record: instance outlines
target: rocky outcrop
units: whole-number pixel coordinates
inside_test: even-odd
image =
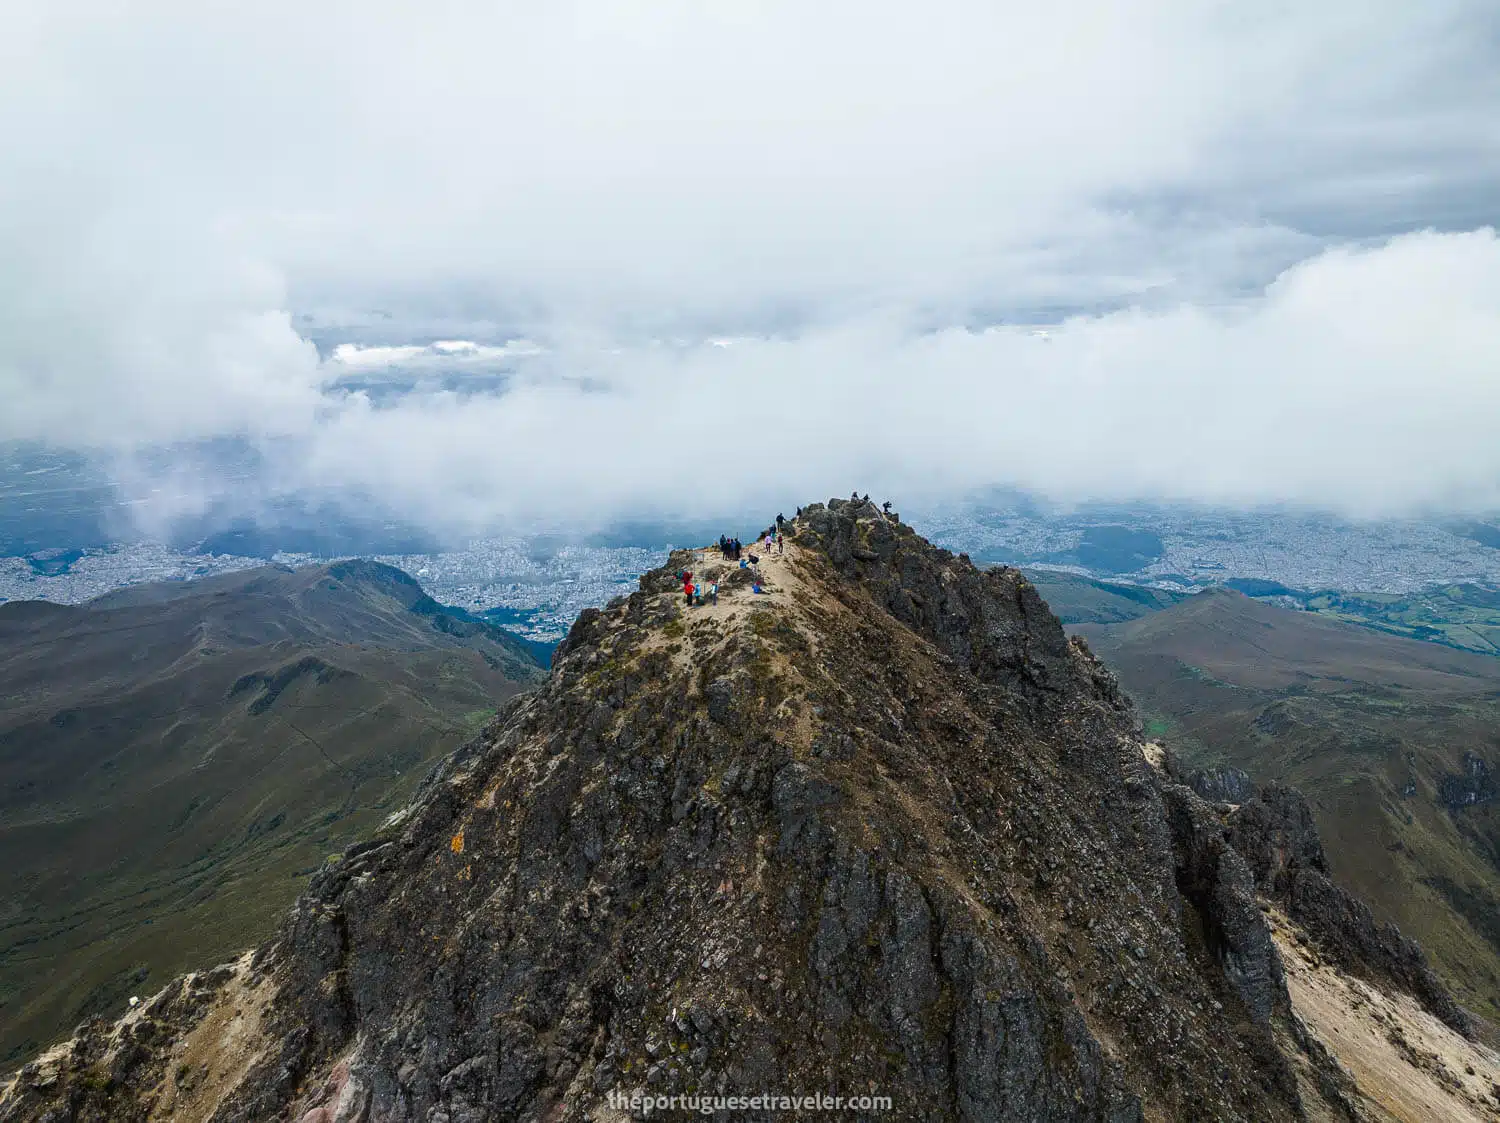
[[[1500,793],[1500,785],[1487,761],[1471,750],[1466,750],[1463,756],[1461,773],[1442,776],[1439,786],[1439,797],[1450,810],[1456,810],[1490,802]]]
[[[872,502],[835,500],[806,508],[796,522],[798,537],[816,548],[837,571],[898,621],[919,632],[982,682],[1017,688],[1017,697],[1033,703],[1048,701],[1049,695],[1079,684],[1066,634],[1033,585],[1018,570],[1003,566],[981,571],[966,556],[934,548],[899,520],[885,517]],[[1110,704],[1123,712],[1129,708],[1110,677],[1093,685],[1106,687]]]
[[[1204,769],[1194,769],[1183,775],[1183,782],[1201,797],[1209,802],[1238,804],[1254,797],[1256,789],[1249,775],[1241,770],[1230,767],[1217,767]]]
[[[1274,1014],[1286,1011],[1288,1001],[1281,966],[1270,931],[1259,908],[1256,879],[1250,865],[1231,842],[1231,835],[1212,807],[1183,785],[1167,784],[1162,793],[1169,815],[1177,860],[1177,883],[1187,903],[1196,910],[1207,946],[1251,1016],[1258,1024],[1269,1024]]]
[[[1231,844],[1248,860],[1258,884],[1277,896],[1286,896],[1297,875],[1307,872],[1327,875],[1328,866],[1314,818],[1306,800],[1293,789],[1273,782],[1239,803],[1229,823]]]
[[[1316,943],[1321,953],[1345,971],[1409,993],[1446,1024],[1466,1036],[1473,1036],[1473,1023],[1432,971],[1420,947],[1391,924],[1377,922],[1368,906],[1331,881],[1328,862],[1311,808],[1299,792],[1276,782],[1257,789],[1246,778],[1243,784],[1236,778],[1238,805],[1211,809],[1182,784],[1166,788],[1179,855],[1179,879],[1185,895],[1196,902],[1222,897],[1236,901],[1264,899],[1280,904]],[[1281,985],[1279,967],[1263,966],[1263,958],[1235,953],[1238,946],[1264,947],[1259,929],[1251,935],[1219,921],[1225,910],[1203,909],[1230,976],[1248,981],[1253,991],[1246,1003],[1256,1012],[1269,1011]],[[1220,789],[1214,773],[1187,769],[1174,754],[1166,755],[1167,775],[1215,795]],[[1266,926],[1241,906],[1237,914]],[[1235,857],[1224,859],[1226,849]]]
[[[1435,1016],[1467,1037],[1474,1033],[1471,1021],[1433,972],[1419,946],[1390,923],[1377,923],[1369,907],[1331,881],[1327,861],[1310,807],[1298,791],[1273,783],[1237,808],[1229,820],[1229,837],[1234,848],[1247,858],[1261,892],[1285,905],[1288,913],[1317,941],[1320,950],[1347,972],[1395,986],[1413,995]]]
[[[251,967],[272,993],[241,1070],[212,1104],[214,1120],[611,1120],[608,1092],[708,1096],[772,1091],[891,1096],[884,1120],[1300,1119],[1309,1105],[1278,1043],[1289,1034],[1281,968],[1257,902],[1258,877],[1321,875],[1292,810],[1272,802],[1243,820],[1244,851],[1220,811],[1143,760],[1133,710],[1084,643],[1070,642],[1029,583],[1015,570],[978,571],[865,502],[812,504],[787,525],[787,556],[762,561],[769,596],[732,589],[714,610],[684,608],[676,574],[714,562],[685,550],[642,579],[640,592],[579,616],[540,691],[513,702],[477,740],[444,763],[375,838],[325,867]],[[59,1056],[0,1100],[0,1119],[143,1117],[167,1102],[179,1034],[165,1027],[147,1066],[115,1078],[87,1057]]]

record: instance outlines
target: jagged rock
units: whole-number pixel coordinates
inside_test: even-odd
[[[1472,1022],[1431,970],[1419,946],[1390,923],[1377,923],[1368,906],[1330,881],[1328,864],[1311,809],[1299,791],[1273,783],[1232,812],[1227,830],[1231,845],[1245,857],[1263,893],[1284,903],[1290,915],[1316,939],[1323,954],[1351,973],[1362,974],[1411,993],[1439,1019],[1465,1036],[1474,1035]]]
[[[1436,1017],[1466,1037],[1475,1033],[1472,1021],[1439,981],[1416,942],[1402,935],[1396,925],[1376,922],[1368,906],[1315,870],[1299,870],[1289,880],[1285,897],[1291,914],[1318,940],[1320,949],[1349,973],[1368,975],[1378,981],[1392,983],[1416,997]]]
[[[1471,750],[1466,750],[1463,757],[1463,769],[1461,773],[1442,777],[1439,786],[1439,797],[1451,811],[1492,801],[1500,792],[1500,787],[1488,762]]]
[[[1230,841],[1250,864],[1257,882],[1268,891],[1284,895],[1295,873],[1308,870],[1327,875],[1328,865],[1313,815],[1305,799],[1295,789],[1271,783],[1250,799],[1243,801],[1233,815],[1230,824]]]
[[[1321,891],[1322,864],[1290,799],[1247,800],[1231,824],[1186,786],[1159,779],[1140,753],[1138,719],[1106,669],[1062,627],[1017,570],[978,571],[864,500],[830,500],[787,522],[788,554],[761,563],[775,587],[769,599],[733,589],[717,614],[683,610],[677,574],[713,559],[679,550],[628,599],[582,614],[555,655],[551,677],[435,770],[377,838],[320,869],[270,945],[245,958],[229,981],[176,984],[152,1003],[154,1029],[94,1024],[0,1096],[0,1120],[145,1118],[170,1082],[170,1058],[234,996],[259,995],[255,1028],[206,1050],[219,1076],[194,1118],[413,1121],[594,1119],[609,1090],[880,1093],[894,1097],[884,1120],[1302,1119],[1307,1109],[1278,1041],[1292,1038],[1279,962],[1256,898],[1257,879],[1341,933],[1352,924]]]
[[[1168,784],[1161,791],[1169,813],[1177,856],[1177,882],[1185,898],[1200,914],[1208,944],[1253,1019],[1268,1024],[1273,1014],[1289,1005],[1280,961],[1268,926],[1258,906],[1255,877],[1242,854],[1233,847],[1224,824],[1196,793],[1182,785]]]
[[[1209,769],[1195,769],[1186,774],[1183,782],[1204,799],[1210,802],[1240,804],[1254,798],[1257,793],[1256,787],[1247,773],[1241,770],[1229,767],[1218,767]]]

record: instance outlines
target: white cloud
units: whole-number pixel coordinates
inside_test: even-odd
[[[1494,502],[1499,350],[1493,222],[1500,170],[1500,97],[1492,5],[1462,2],[1289,5],[936,3],[922,10],[891,4],[572,2],[543,5],[201,5],[23,4],[0,48],[0,433],[118,449],[235,434],[278,450],[262,488],[341,487],[384,496],[422,522],[464,528],[542,508],[589,518],[630,505],[699,510],[741,496],[1021,483],[1060,495],[1155,495],[1246,502],[1289,499],[1372,511]],[[351,371],[516,369],[502,391],[375,402],[339,388]],[[381,309],[380,330],[332,339],[325,309]],[[298,336],[311,309],[329,360]]]
[[[428,396],[380,411],[354,401],[320,428],[297,474],[375,490],[408,514],[441,511],[459,527],[476,528],[495,518],[574,517],[588,520],[643,507],[698,514],[748,501],[869,489],[910,497],[1005,480],[1067,498],[1152,496],[1248,504],[1292,500],[1367,513],[1500,504],[1500,376],[1500,242],[1489,230],[1464,235],[1413,234],[1372,250],[1331,250],[1285,272],[1257,299],[1214,310],[1190,305],[1157,312],[1134,310],[1069,319],[1041,336],[1028,327],[946,330],[914,336],[884,317],[845,323],[787,339],[739,340],[734,347],[640,348],[588,360],[589,387],[539,378],[497,399]]]

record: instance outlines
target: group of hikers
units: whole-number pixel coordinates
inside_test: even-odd
[[[721,535],[716,546],[725,560],[738,562],[740,568],[756,570],[757,574],[752,581],[752,593],[758,595],[766,593],[758,576],[759,555],[747,551],[739,538]],[[682,580],[684,599],[688,606],[700,606],[707,603],[715,606],[718,602],[718,580],[711,580],[706,584],[693,582],[693,572],[684,570],[677,575]],[[778,514],[775,525],[765,532],[761,548],[769,555],[773,550],[783,556],[785,552],[785,540],[780,528],[786,520]]]
[[[758,576],[759,555],[746,552],[743,544],[738,537],[720,535],[717,546],[724,560],[738,562],[739,568],[756,570],[757,575],[752,583],[752,594],[765,593]],[[715,579],[706,585],[693,583],[693,573],[682,570],[678,575],[682,581],[684,597],[688,606],[718,603],[718,583]],[[760,544],[765,554],[785,555],[785,537],[782,529],[787,521],[782,514],[778,514],[773,525],[766,530]],[[857,491],[851,495],[851,503],[870,502],[868,494],[861,498]],[[891,504],[888,500],[882,506],[887,515],[891,516]],[[800,518],[802,511],[799,506],[796,513]]]
[[[752,553],[745,557],[743,543],[736,537],[721,536],[717,545],[724,559],[739,562],[741,568],[757,565],[760,557]],[[766,531],[761,547],[767,555],[773,551],[781,555],[785,553],[785,540],[778,526]],[[777,522],[781,521],[780,515]]]
[[[716,580],[710,581],[707,586],[693,583],[693,574],[689,571],[683,571],[681,575],[683,582],[683,589],[686,602],[689,607],[707,602],[716,605],[718,596],[718,584]]]

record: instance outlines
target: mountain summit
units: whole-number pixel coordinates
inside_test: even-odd
[[[977,570],[865,501],[810,505],[784,527],[788,546],[747,571],[710,550],[677,551],[631,595],[578,618],[540,689],[512,701],[481,736],[444,762],[375,837],[322,868],[273,941],[233,963],[180,980],[112,1023],[97,1018],[19,1074],[0,1099],[0,1119],[179,1119],[340,1121],[625,1120],[621,1096],[843,1096],[866,1119],[1056,1120],[1418,1118],[1435,1103],[1440,1117],[1486,1119],[1500,1068],[1412,946],[1331,883],[1307,807],[1288,789],[1249,792],[1239,805],[1206,801],[1169,755],[1143,742],[1131,705],[1081,640],[1069,640],[1032,585],[1014,569]],[[718,604],[689,607],[681,591],[683,571],[719,584]],[[1379,1025],[1377,1043],[1342,1055],[1351,1031]],[[1338,986],[1363,997],[1344,1023]]]

